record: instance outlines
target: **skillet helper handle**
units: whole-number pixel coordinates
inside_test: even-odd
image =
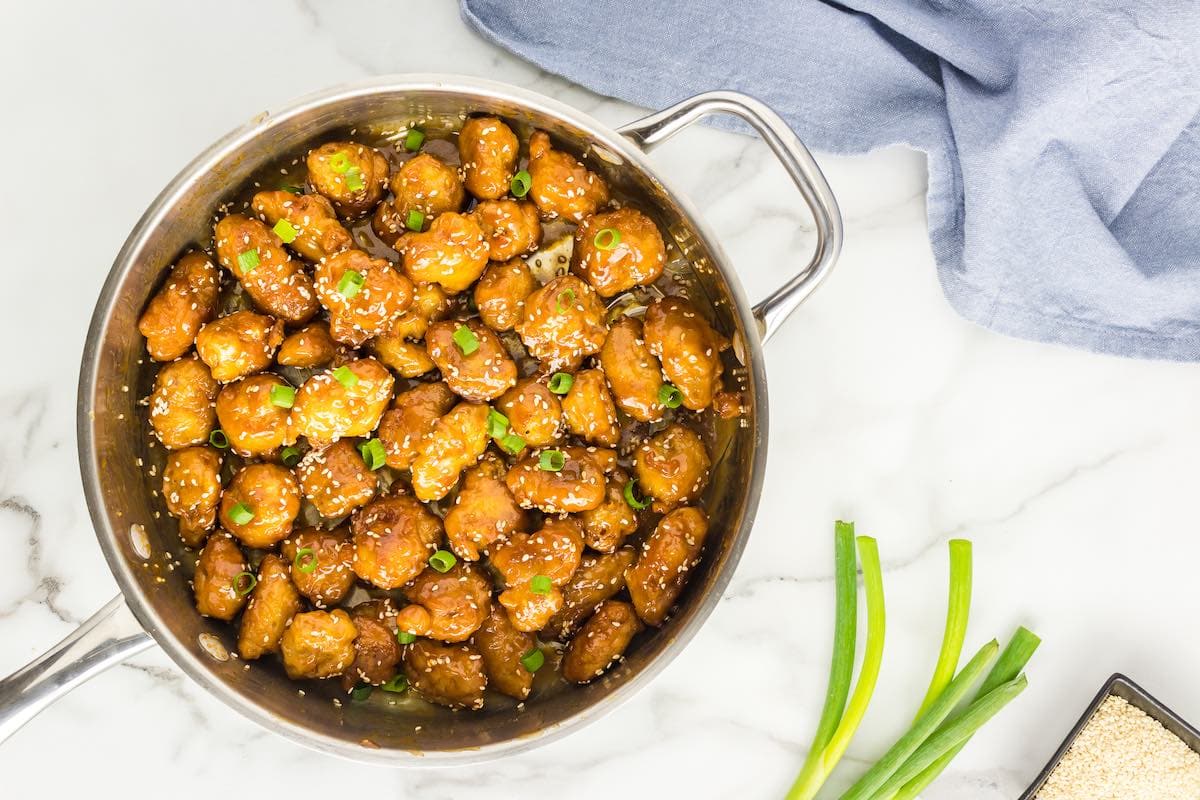
[[[50,704],[95,675],[154,644],[154,640],[135,619],[122,597],[118,596],[47,652],[13,674],[0,681],[0,742],[4,741]]]
[[[816,248],[808,264],[789,281],[752,308],[762,340],[767,341],[789,316],[819,285],[830,272],[840,253],[843,239],[842,218],[835,198],[824,176],[809,151],[778,114],[765,104],[748,95],[731,91],[715,91],[696,95],[668,108],[637,120],[617,130],[648,151],[691,124],[714,114],[730,114],[748,123],[769,146],[798,188],[814,219],[816,234]]]

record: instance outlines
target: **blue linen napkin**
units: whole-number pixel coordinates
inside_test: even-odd
[[[859,152],[901,142],[927,152],[930,173],[927,206],[930,235],[942,285],[951,305],[968,319],[1005,334],[1136,357],[1200,361],[1200,4],[1193,0],[1070,2],[1059,0],[846,0],[841,4],[795,0],[461,0],[463,17],[486,37],[548,70],[602,93],[656,109],[701,91],[726,87],[747,92],[772,105],[812,148],[834,152]]]

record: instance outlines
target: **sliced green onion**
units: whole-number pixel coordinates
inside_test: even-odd
[[[510,189],[513,196],[518,198],[522,198],[526,196],[530,190],[532,181],[530,173],[524,169],[516,173],[511,180],[510,185]]]
[[[408,132],[404,140],[405,149],[411,152],[417,151],[421,146],[425,139],[425,134],[419,128],[411,128]]]
[[[670,383],[665,383],[659,388],[658,395],[658,400],[661,405],[671,409],[678,408],[682,403],[682,394],[678,388]]]
[[[971,601],[972,581],[972,545],[969,540],[954,539],[949,541],[950,561],[949,594],[946,624],[942,645],[929,687],[917,713],[918,718],[927,710],[952,680],[957,669],[966,632]]]
[[[549,594],[553,587],[551,579],[547,576],[543,575],[536,575],[530,581],[530,590],[536,594]]]
[[[960,750],[976,731],[1026,688],[1028,679],[1021,673],[1017,678],[1002,684],[972,701],[965,711],[948,724],[929,737],[889,780],[884,783],[876,797],[888,797],[915,781],[938,764],[948,755],[952,757]]]
[[[575,292],[569,288],[560,292],[556,300],[556,309],[558,313],[562,313],[566,311],[575,303],[576,299]]]
[[[1038,636],[1022,626],[1014,634],[976,693],[973,702],[978,701],[1001,686],[1017,679],[1042,641]],[[966,744],[964,740],[931,763],[896,792],[892,800],[915,800],[926,787],[940,775]],[[910,773],[909,765],[907,761],[897,774],[901,777]],[[893,776],[884,789],[900,782],[898,776]],[[920,755],[920,751],[912,757]]]
[[[337,152],[329,158],[329,166],[335,173],[342,174],[346,173],[351,167],[349,156],[346,152]]]
[[[270,388],[269,395],[270,402],[274,405],[281,408],[290,408],[294,405],[296,390],[289,385],[279,384],[275,384]]]
[[[318,559],[315,549],[310,547],[306,547],[298,549],[294,558],[293,566],[300,571],[306,574],[310,574],[314,572],[318,565]]]
[[[362,190],[366,185],[363,179],[361,171],[357,166],[350,168],[344,175],[346,187],[351,191],[356,192]]]
[[[243,571],[234,576],[231,583],[236,595],[241,596],[245,596],[251,592],[257,583],[257,579],[251,572]]]
[[[248,274],[260,265],[260,258],[257,249],[249,249],[241,252],[237,257],[237,263],[242,274]]]
[[[423,229],[425,217],[423,213],[418,210],[414,209],[410,210],[406,218],[406,227],[412,231],[419,232]]]
[[[636,510],[642,510],[648,507],[651,503],[650,498],[639,497],[636,478],[630,478],[626,483],[623,489],[623,495],[625,500],[628,505]]]
[[[292,185],[285,185],[281,187],[282,190],[295,195],[299,195],[303,194],[304,190],[302,186]]]
[[[401,630],[397,632],[397,638],[399,643],[403,645],[412,643],[417,639],[416,635],[410,632]]]
[[[442,573],[446,573],[456,564],[457,560],[452,552],[445,550],[437,550],[429,559],[428,564],[437,571]]]
[[[405,676],[398,674],[380,686],[383,691],[393,693],[404,693],[409,687],[409,683]]]
[[[544,665],[545,659],[544,653],[539,649],[535,647],[527,652],[520,658],[520,662],[525,669],[531,673],[535,673]]]
[[[835,593],[836,601],[834,640],[829,682],[823,709],[810,749],[800,773],[787,796],[789,800],[814,797],[824,780],[823,753],[841,720],[850,690],[854,665],[857,628],[857,568],[854,546],[854,524],[838,521],[835,525]]]
[[[371,471],[375,471],[381,468],[386,462],[386,450],[381,440],[374,438],[360,444],[358,449],[366,465]]]
[[[352,689],[350,693],[352,701],[357,702],[362,702],[368,699],[372,692],[372,686],[365,684],[359,684]]]
[[[238,525],[244,525],[250,522],[255,516],[254,512],[249,506],[241,502],[237,502],[230,510],[228,515],[231,521]]]
[[[565,465],[565,456],[562,451],[550,449],[542,451],[539,455],[538,467],[544,471],[550,471],[559,472]]]
[[[297,447],[291,446],[287,446],[281,452],[280,457],[283,464],[289,467],[295,466],[300,461],[301,455],[300,451]]]
[[[356,385],[359,379],[357,375],[348,366],[344,365],[333,370],[332,375],[344,388],[351,388]]]
[[[218,449],[225,449],[229,447],[230,443],[227,436],[223,430],[219,429],[214,429],[210,434],[209,439],[209,443],[214,447]]]
[[[355,270],[346,270],[340,279],[337,288],[338,293],[347,299],[351,299],[357,295],[365,283],[365,276],[361,273]]]
[[[513,433],[509,433],[502,438],[499,443],[502,448],[507,452],[513,455],[517,455],[526,447],[526,443],[524,439],[518,435]]]
[[[568,373],[562,372],[557,372],[551,378],[549,382],[548,387],[552,393],[560,395],[566,395],[573,385],[574,377]]]
[[[621,240],[621,235],[618,229],[612,228],[603,228],[594,236],[593,243],[598,249],[605,250],[611,250],[617,246]]]
[[[496,439],[502,439],[507,434],[510,422],[508,418],[500,412],[494,409],[489,409],[487,424],[489,437]]]
[[[983,646],[912,726],[846,793],[841,796],[841,800],[867,800],[874,797],[880,789],[940,726],[998,655],[1000,648],[998,642],[992,640]]]
[[[452,339],[464,356],[468,356],[475,352],[479,349],[479,341],[475,333],[468,327],[464,325],[459,325],[452,335]]]
[[[273,227],[274,233],[285,243],[290,243],[294,242],[299,233],[298,229],[285,219],[280,219]]]

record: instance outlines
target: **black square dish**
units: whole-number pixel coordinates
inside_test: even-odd
[[[1081,732],[1107,697],[1116,695],[1158,722],[1168,731],[1175,735],[1194,751],[1200,753],[1200,730],[1189,724],[1137,684],[1124,675],[1117,673],[1109,678],[1064,740],[1045,767],[1026,791],[1020,796],[1019,800],[1033,800]]]

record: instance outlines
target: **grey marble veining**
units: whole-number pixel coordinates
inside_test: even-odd
[[[396,771],[355,765],[311,753],[257,728],[204,693],[154,650],[102,676],[46,712],[0,749],[3,796],[114,794],[118,780],[129,796],[203,797],[266,787],[297,796],[327,797],[368,788],[376,796],[455,800],[533,797],[602,798],[636,789],[639,797],[779,798],[798,769],[823,700],[832,623],[831,520],[848,517],[878,538],[885,564],[889,622],[884,670],[865,725],[831,786],[832,797],[905,728],[929,678],[945,618],[946,539],[966,535],[976,542],[976,588],[969,642],[975,645],[1027,623],[1044,637],[1027,693],[975,739],[927,796],[930,800],[1011,800],[1037,771],[1098,685],[1113,670],[1124,670],[1191,719],[1200,719],[1200,640],[1192,635],[1199,493],[1195,490],[1195,454],[1200,447],[1200,371],[1186,365],[1130,362],[1000,338],[957,319],[940,294],[925,233],[923,156],[890,148],[863,157],[820,157],[846,214],[846,249],[836,273],[767,347],[772,409],[769,467],[756,531],[723,600],[693,644],[641,694],[585,731],[531,753],[469,769]],[[568,84],[492,48],[460,26],[452,2],[144,3],[130,4],[15,4],[0,31],[0,106],[10,111],[0,137],[7,160],[0,212],[4,243],[0,330],[5,366],[0,403],[0,673],[15,669],[59,638],[116,592],[86,519],[75,456],[74,402],[77,367],[93,299],[126,233],[163,183],[210,141],[264,108],[326,85],[386,71],[449,71],[511,81],[572,103],[615,125],[641,111]],[[752,298],[764,297],[805,259],[812,234],[798,197],[765,148],[754,140],[705,129],[688,131],[653,156],[712,224]]]

